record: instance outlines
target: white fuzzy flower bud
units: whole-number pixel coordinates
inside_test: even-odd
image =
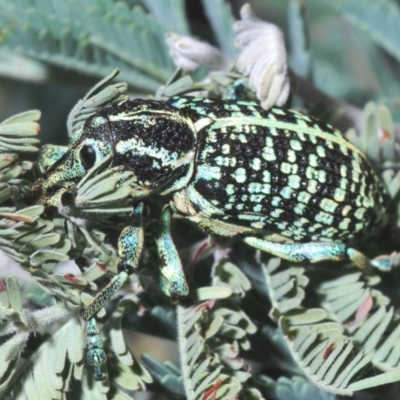
[[[221,51],[207,43],[195,39],[188,36],[179,35],[175,33],[169,33],[166,37],[166,41],[169,48],[169,52],[173,60],[176,67],[183,67],[189,70],[195,70],[201,65],[205,65],[211,70],[224,70],[228,68],[228,61]]]
[[[260,101],[263,108],[268,109],[275,105],[282,106],[287,100],[290,90],[290,84],[288,75],[286,51],[282,32],[276,25],[262,21],[255,16],[249,4],[245,4],[240,10],[241,20],[235,23],[234,28],[237,32],[235,42],[235,46],[241,49],[236,65],[238,71],[249,77],[250,88],[256,92],[257,97]]]

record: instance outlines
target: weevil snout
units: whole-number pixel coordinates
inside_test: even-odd
[[[49,186],[48,182],[45,176],[36,181],[36,182],[32,188],[31,193],[30,200],[32,204],[44,205],[46,208],[46,215],[54,215],[59,207],[65,207],[69,206],[73,203],[74,199],[75,186],[72,182],[67,185],[65,183],[62,185]]]
[[[30,202],[33,204],[39,204],[44,205],[46,204],[49,197],[49,196],[46,183],[47,179],[46,175],[44,175],[44,176],[37,180],[34,184],[31,189],[30,196]]]

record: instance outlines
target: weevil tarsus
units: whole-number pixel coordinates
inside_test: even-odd
[[[86,362],[94,367],[95,371],[95,375],[94,376],[96,381],[101,381],[105,380],[106,376],[102,371],[103,366],[107,360],[107,356],[105,352],[103,347],[103,343],[100,337],[100,332],[96,322],[95,318],[91,318],[88,322],[86,326]]]

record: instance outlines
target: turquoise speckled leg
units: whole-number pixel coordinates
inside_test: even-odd
[[[250,245],[258,249],[272,254],[276,256],[287,260],[296,262],[307,261],[311,263],[327,260],[338,261],[348,258],[354,262],[363,272],[370,272],[373,268],[377,268],[383,271],[388,271],[394,267],[399,258],[398,256],[379,257],[373,260],[369,260],[364,254],[352,248],[347,248],[346,245],[340,242],[324,243],[288,243],[290,244],[269,242],[261,238],[253,237],[244,237],[243,240]]]
[[[105,363],[107,358],[94,316],[110,299],[121,287],[125,282],[130,274],[134,272],[138,266],[143,247],[144,237],[142,222],[143,203],[139,203],[134,210],[131,219],[131,224],[122,230],[118,242],[118,253],[119,257],[118,268],[119,273],[111,280],[109,284],[98,293],[89,304],[84,307],[81,313],[82,318],[89,321],[86,328],[86,343],[87,351],[86,360],[89,364],[94,365],[95,371],[95,380],[100,381],[105,379],[105,375],[101,371],[101,365]]]
[[[189,291],[187,283],[177,250],[173,242],[170,231],[171,219],[171,210],[168,206],[164,208],[161,219],[161,231],[157,241],[158,254],[161,262],[159,282],[161,288],[164,293],[174,301],[176,301],[189,295]]]
[[[255,237],[244,237],[243,240],[250,245],[258,249],[272,254],[276,256],[287,260],[296,262],[307,261],[313,263],[325,260],[334,260],[336,261],[345,259],[346,255],[346,247],[342,242],[322,243],[277,243],[271,242]]]
[[[86,329],[86,349],[87,347],[86,361],[89,365],[93,365],[95,369],[95,381],[103,381],[105,378],[105,374],[101,370],[101,366],[106,363],[107,357],[106,353],[103,349],[103,345],[95,318],[91,318],[88,323]]]
[[[137,268],[143,248],[144,236],[142,224],[142,217],[143,205],[141,202],[134,210],[132,216],[130,225],[122,230],[118,242],[118,253],[119,257],[118,268],[119,273],[111,280],[109,284],[98,293],[90,303],[83,308],[81,315],[83,319],[88,320],[92,318],[109,300],[120,288],[128,278],[129,274],[132,274]]]

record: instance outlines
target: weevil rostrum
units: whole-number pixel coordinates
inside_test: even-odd
[[[170,222],[173,214],[186,218],[211,234],[224,237],[240,236],[249,245],[287,260],[315,262],[326,260],[350,259],[363,270],[374,266],[386,270],[388,262],[384,259],[371,260],[350,246],[374,233],[383,222],[388,201],[387,191],[362,152],[329,125],[293,110],[274,108],[266,111],[253,102],[187,97],[174,97],[165,102],[153,100],[131,100],[107,107],[87,119],[79,135],[75,135],[66,151],[60,148],[52,153],[53,164],[32,188],[33,202],[51,207],[74,204],[74,186],[88,171],[112,153],[112,166],[122,166],[121,171],[131,170],[134,175],[132,200],[133,208],[131,223],[121,231],[118,243],[118,274],[82,311],[81,316],[90,322],[88,335],[94,337],[90,362],[101,365],[104,353],[96,341],[98,336],[92,318],[137,268],[143,245],[142,200],[151,195],[165,196],[165,205],[161,218],[161,231],[156,241],[160,260],[161,290],[174,300],[184,298],[189,292],[178,254],[170,233]]]

